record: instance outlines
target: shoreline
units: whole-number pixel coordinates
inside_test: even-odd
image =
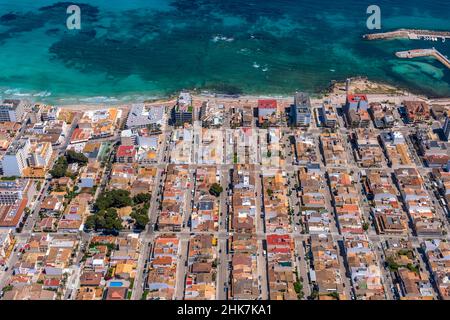
[[[127,108],[131,105],[137,103],[143,103],[152,105],[176,103],[177,93],[173,93],[166,96],[153,97],[149,96],[147,100],[142,98],[146,95],[136,95],[135,99],[129,95],[124,95],[132,98],[126,101],[113,97],[105,97],[101,96],[93,97],[85,97],[79,98],[79,101],[61,102],[47,101],[36,96],[22,94],[18,96],[2,97],[4,99],[22,99],[31,101],[33,104],[52,105],[66,109],[82,109],[86,110],[111,107],[122,108]],[[400,86],[395,86],[389,83],[382,81],[373,81],[364,76],[356,76],[349,78],[352,86],[356,86],[352,92],[370,95],[383,95],[395,97],[403,96],[421,99],[436,103],[445,103],[450,102],[450,97],[437,97],[419,92]],[[272,99],[283,100],[292,100],[296,92],[289,94],[251,93],[230,94],[196,89],[190,90],[180,90],[178,93],[183,91],[190,92],[194,99],[206,99],[211,98],[215,99],[238,100]],[[314,92],[305,92],[309,94],[312,101],[321,100],[346,93],[342,89],[345,85],[346,79],[343,80],[332,80],[327,88]],[[80,100],[97,100],[103,99],[107,101],[95,101],[89,102]],[[67,97],[66,100],[75,100],[78,98],[73,98]]]

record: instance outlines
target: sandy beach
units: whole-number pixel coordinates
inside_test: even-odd
[[[431,99],[425,96],[415,94],[400,88],[395,87],[385,83],[371,81],[363,77],[351,78],[350,87],[350,92],[357,93],[366,94],[370,102],[379,102],[388,101],[392,103],[399,104],[405,100],[421,100],[437,105],[446,105],[450,104],[450,98],[445,98]],[[221,94],[192,92],[192,95],[194,107],[200,107],[203,102],[207,101],[211,101],[217,104],[223,104],[226,108],[231,104],[238,106],[255,105],[259,99],[276,99],[281,108],[289,107],[293,102],[294,93],[288,96],[272,95],[242,95],[230,96]],[[327,92],[320,94],[315,93],[311,94],[311,105],[321,105],[324,100],[330,100],[335,104],[344,104],[346,99],[345,82],[340,81],[332,84]],[[67,110],[80,111],[84,111],[100,109],[104,109],[112,107],[128,110],[134,102],[128,103],[95,103],[89,104],[85,103],[81,104],[62,104],[57,106]],[[148,105],[162,105],[170,107],[176,104],[176,98],[169,97],[166,99],[162,99],[146,102],[142,102]]]

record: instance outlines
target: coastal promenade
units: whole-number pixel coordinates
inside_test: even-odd
[[[450,60],[445,56],[437,50],[434,48],[430,48],[432,49],[418,49],[414,50],[402,51],[396,53],[396,56],[400,58],[410,58],[408,59],[419,57],[424,57],[431,56],[435,58],[443,64],[448,68],[450,69]]]
[[[377,40],[400,39],[421,40],[425,40],[438,41],[440,38],[444,43],[448,39],[450,39],[450,31],[437,31],[427,30],[405,29],[399,29],[397,30],[388,32],[369,34],[364,35],[363,38],[369,40]]]

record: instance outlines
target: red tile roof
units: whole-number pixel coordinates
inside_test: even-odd
[[[80,141],[89,140],[89,139],[91,135],[89,131],[80,128],[76,128],[73,132],[73,133],[71,137],[71,142],[75,142]]]
[[[277,101],[274,99],[266,99],[264,100],[258,100],[258,108],[261,109],[277,109]]]
[[[57,279],[45,279],[44,284],[44,286],[49,287],[58,287],[60,285],[60,281]]]
[[[119,147],[117,153],[117,157],[130,157],[134,156],[136,151],[134,147],[135,146],[125,146],[123,145]]]
[[[28,200],[26,197],[21,200],[17,200],[16,204],[10,205],[4,205],[0,206],[0,227],[4,227],[9,228],[17,227],[24,214],[24,210],[27,204]]]
[[[117,287],[119,288],[113,287],[109,287],[107,292],[106,299],[107,300],[125,300],[126,298],[127,289],[123,287]]]
[[[348,102],[353,102],[364,101],[368,101],[367,96],[368,95],[360,94],[349,94],[347,97]]]
[[[289,235],[268,235],[267,237],[267,241],[268,245],[281,245],[290,246],[290,243],[291,239]]]

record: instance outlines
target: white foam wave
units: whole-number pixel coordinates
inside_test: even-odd
[[[217,35],[215,36],[210,40],[213,42],[220,42],[218,41],[230,42],[234,41],[234,38],[232,37],[228,37],[221,35]]]

